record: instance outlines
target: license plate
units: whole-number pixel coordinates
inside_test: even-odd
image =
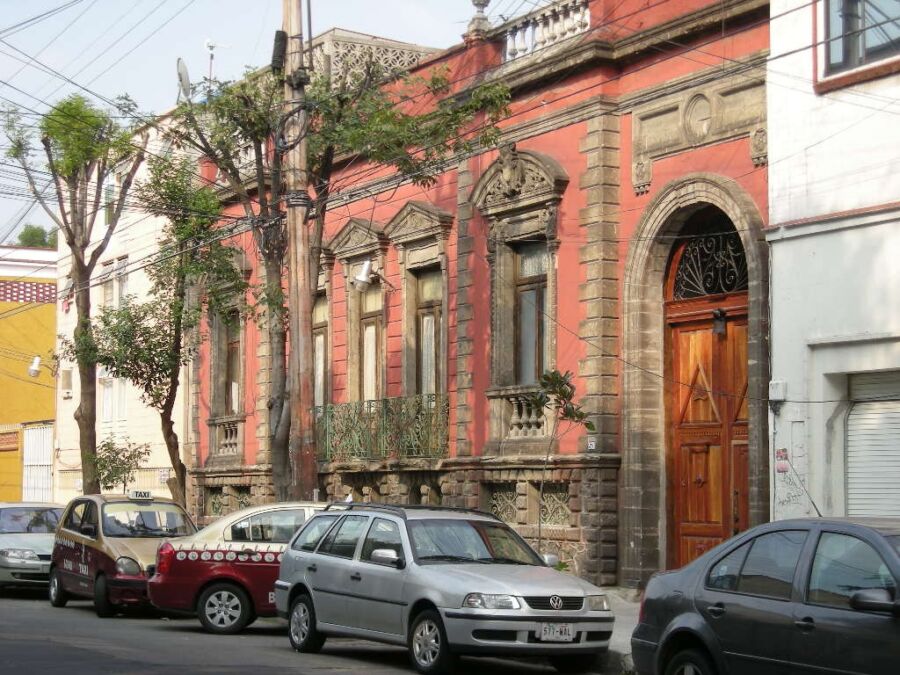
[[[543,641],[552,642],[572,642],[575,638],[575,632],[573,628],[573,624],[543,623],[540,626],[539,640]]]

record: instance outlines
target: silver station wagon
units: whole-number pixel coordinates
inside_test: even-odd
[[[408,646],[412,665],[422,674],[450,672],[459,655],[510,656],[546,656],[559,672],[584,672],[607,650],[614,619],[603,590],[576,577],[554,570],[555,556],[539,557],[517,533],[491,514],[472,510],[430,506],[355,504],[334,504],[310,520],[291,542],[284,555],[275,587],[276,607],[280,616],[288,618],[290,643],[299,652],[318,652],[328,636],[355,637]]]

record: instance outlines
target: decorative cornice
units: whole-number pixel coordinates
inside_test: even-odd
[[[428,203],[417,201],[410,201],[403,207],[385,227],[384,236],[394,244],[406,245],[413,242],[428,239],[435,239],[445,235],[450,230],[453,220],[452,214]]]
[[[357,218],[350,218],[344,226],[336,234],[327,245],[327,249],[338,259],[345,260],[370,255],[382,249],[387,245],[382,226],[376,223]]]
[[[568,175],[557,161],[547,155],[531,151],[519,151],[514,144],[504,144],[500,149],[499,156],[484,173],[473,190],[471,200],[485,216],[491,217],[545,206],[548,202],[559,201],[569,182]]]

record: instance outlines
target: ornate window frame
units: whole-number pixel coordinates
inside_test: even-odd
[[[333,256],[340,262],[343,275],[346,309],[347,389],[348,401],[361,401],[363,385],[360,377],[361,347],[361,294],[352,288],[352,281],[359,273],[365,261],[370,259],[373,272],[383,273],[385,265],[385,256],[388,242],[381,224],[358,218],[350,218],[326,246]],[[378,282],[382,292],[381,327],[382,337],[379,341],[380,362],[386,363],[387,355],[384,335],[387,325],[388,300],[384,296],[384,285]],[[386,389],[387,368],[381,368],[377,390],[383,398]]]
[[[549,358],[545,368],[554,369],[556,364],[557,276],[559,239],[558,234],[558,209],[569,180],[562,166],[549,156],[533,151],[517,150],[515,144],[505,144],[500,149],[498,158],[489,166],[474,188],[471,199],[486,221],[487,257],[491,269],[490,300],[491,311],[490,388],[487,392],[490,410],[490,438],[486,452],[498,453],[506,440],[516,440],[516,452],[528,451],[527,445],[534,445],[535,452],[546,447],[546,428],[542,414],[527,408],[526,397],[537,387],[516,385],[516,352],[500,346],[515,343],[515,286],[516,244],[538,240],[546,241],[548,251],[546,302],[545,310],[549,315],[548,346]]]
[[[428,203],[410,200],[391,220],[384,230],[385,237],[397,248],[403,303],[402,322],[403,348],[401,357],[404,395],[410,396],[416,393],[418,371],[416,327],[417,318],[416,273],[420,270],[439,267],[441,272],[440,337],[438,393],[446,393],[448,389],[449,297],[449,282],[447,245],[453,221],[453,214]]]

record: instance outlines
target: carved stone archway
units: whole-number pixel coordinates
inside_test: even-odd
[[[666,564],[665,460],[666,444],[663,376],[665,372],[663,296],[667,265],[672,249],[673,235],[677,235],[688,218],[703,206],[714,205],[728,216],[740,236],[746,257],[749,280],[748,288],[749,516],[751,526],[768,520],[768,470],[766,389],[769,376],[768,345],[768,256],[763,231],[764,222],[755,203],[735,181],[715,174],[695,173],[666,184],[645,211],[631,241],[624,272],[623,309],[622,453],[620,583],[629,586],[643,586],[651,574]]]

